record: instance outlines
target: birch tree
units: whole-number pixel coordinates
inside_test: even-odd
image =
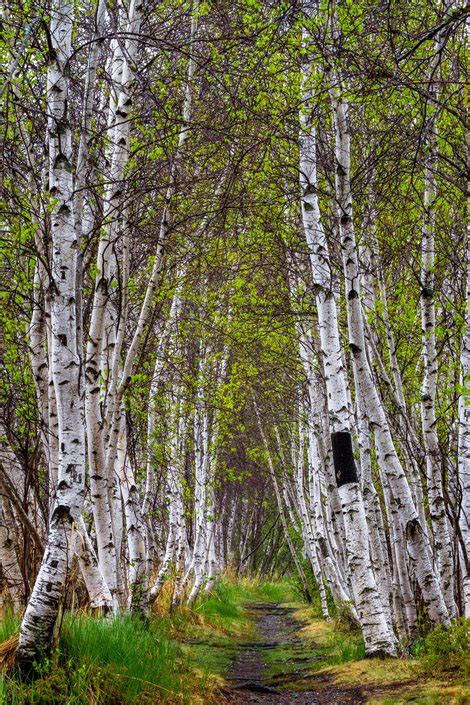
[[[347,386],[340,343],[336,302],[331,286],[328,246],[321,222],[316,187],[316,153],[314,127],[308,122],[304,112],[302,116],[302,129],[300,141],[300,175],[302,191],[302,215],[305,233],[310,252],[313,280],[318,292],[316,298],[321,346],[324,357],[325,380],[327,385],[332,449],[338,489],[341,500],[348,548],[348,562],[351,573],[353,593],[368,653],[387,653],[395,656],[395,638],[386,620],[370,561],[367,523],[354,460],[351,439],[351,420],[347,394]],[[304,96],[308,99],[309,70],[304,69],[303,82]],[[304,50],[309,51],[308,34],[304,30],[303,39]],[[310,62],[307,58],[306,66],[310,69]],[[311,12],[311,7],[305,6],[306,10]]]
[[[71,3],[58,0],[51,7],[50,33],[51,45],[48,70],[49,190],[54,203],[51,215],[52,254],[51,335],[51,372],[57,406],[59,446],[58,459],[58,481],[55,502],[50,518],[47,543],[43,560],[21,627],[17,659],[18,663],[25,666],[51,645],[53,632],[71,561],[71,541],[73,528],[80,520],[84,494],[85,472],[85,442],[82,422],[83,394],[77,345],[76,277],[77,265],[77,244],[73,209],[72,134],[68,109],[69,81],[67,65],[72,53],[73,7]]]

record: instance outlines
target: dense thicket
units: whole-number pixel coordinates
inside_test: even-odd
[[[171,0],[159,3],[52,0],[43,5],[7,1],[3,12],[1,270],[0,556],[3,598],[19,610],[26,604],[17,658],[26,663],[50,645],[58,610],[73,599],[108,612],[148,610],[171,577],[174,605],[210,590],[224,567],[267,574],[295,571],[306,595],[318,589],[325,617],[335,603],[361,625],[367,653],[396,654],[397,639],[412,639],[423,623],[445,624],[469,608],[470,490],[468,248],[465,217],[467,182],[463,97],[466,8],[451,0],[401,3],[298,0],[294,2]]]

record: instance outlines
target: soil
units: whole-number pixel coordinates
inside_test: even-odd
[[[227,677],[229,686],[223,693],[225,702],[230,704],[249,703],[259,703],[265,705],[354,705],[367,702],[360,686],[344,687],[335,685],[325,674],[312,674],[311,671],[315,661],[323,661],[322,649],[318,645],[318,655],[306,655],[305,645],[297,635],[300,626],[298,621],[291,616],[295,609],[274,603],[257,603],[247,606],[257,630],[257,639],[244,645],[232,664]],[[282,671],[276,672],[281,667]]]

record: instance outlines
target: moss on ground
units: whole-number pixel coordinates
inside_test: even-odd
[[[316,619],[308,624],[299,628],[298,635],[305,644],[307,651],[311,651],[313,644],[324,650],[326,665],[315,666],[311,671],[318,679],[315,687],[321,688],[333,685],[346,688],[360,687],[369,705],[398,705],[408,703],[420,705],[470,705],[470,685],[468,679],[468,621],[459,620],[448,630],[439,628],[426,637],[415,651],[416,658],[384,659],[366,659],[360,653],[357,633],[346,630],[338,622]],[[309,617],[310,608],[302,608],[293,615],[301,624]],[[309,679],[309,688],[313,681]]]

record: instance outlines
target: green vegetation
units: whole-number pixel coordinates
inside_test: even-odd
[[[242,606],[251,602],[292,602],[296,595],[296,588],[292,581],[261,582],[255,579],[246,578],[236,581],[224,581],[217,584],[211,596],[199,598],[193,611],[201,617],[198,623],[184,629],[187,642],[184,648],[192,664],[203,671],[205,675],[213,674],[224,677],[230,664],[243,646],[244,641],[253,639],[256,635],[248,613]]]
[[[219,582],[210,596],[200,596],[193,611],[183,607],[170,613],[164,595],[157,609],[159,613],[145,623],[130,615],[109,619],[92,617],[86,614],[66,615],[61,628],[59,649],[51,659],[45,659],[35,666],[34,680],[28,683],[18,682],[13,674],[4,674],[0,682],[0,704],[45,705],[51,703],[66,703],[72,705],[138,703],[186,703],[209,702],[217,681],[212,674],[222,676],[245,638],[254,632],[242,604],[251,601],[284,601],[293,599],[295,590],[290,581],[260,583],[252,578],[234,582]],[[8,616],[0,624],[0,639],[3,643],[18,631],[19,619]]]
[[[300,600],[294,582],[288,579],[270,582],[264,582],[251,578],[246,578],[236,581],[225,581],[217,583],[212,595],[199,603],[204,614],[208,615],[212,613],[221,615],[230,608],[237,610],[240,615],[243,603],[256,602],[277,602],[288,603]]]
[[[415,645],[412,653],[419,658],[420,666],[424,672],[433,673],[459,672],[468,677],[470,673],[470,620],[459,619],[448,628],[439,626],[434,629],[422,640]]]
[[[20,622],[20,618],[11,614],[12,613],[6,613],[0,621],[0,643],[7,641],[10,637],[16,633],[19,627]]]
[[[178,642],[169,635],[167,620],[153,619],[145,623],[130,615],[109,619],[92,617],[88,615],[69,615],[64,620],[61,631],[59,648],[50,660],[45,659],[35,665],[35,677],[31,683],[18,682],[13,674],[4,677],[0,688],[1,698],[0,702],[42,705],[53,703],[76,704],[101,703],[105,704],[174,702],[191,703],[204,702],[203,696],[208,686],[207,681],[192,669]]]
[[[427,636],[417,642],[412,650],[411,658],[391,659],[365,659],[360,633],[348,628],[340,622],[316,620],[300,630],[299,635],[309,649],[311,654],[322,652],[325,658],[313,664],[312,671],[316,671],[320,677],[340,688],[348,689],[359,686],[369,705],[398,705],[408,703],[424,705],[463,705],[470,701],[470,691],[468,686],[469,646],[469,620],[457,620],[447,629],[438,627],[429,632]],[[298,612],[299,621],[306,621],[309,610],[303,609]]]
[[[217,702],[218,686],[223,684],[228,668],[247,641],[252,642],[258,638],[249,610],[249,603],[280,603],[293,609],[291,616],[299,623],[287,640],[263,649],[267,680],[294,689],[310,689],[316,673],[320,679],[315,688],[331,682],[340,689],[361,686],[371,705],[414,702],[425,705],[451,703],[463,705],[468,697],[464,679],[468,674],[469,622],[460,619],[448,629],[436,628],[414,645],[412,659],[365,659],[361,633],[338,619],[328,622],[318,617],[318,606],[298,602],[295,583],[289,579],[265,583],[246,578],[237,581],[228,579],[218,582],[212,594],[200,597],[193,610],[183,607],[172,612],[168,608],[170,590],[165,590],[156,606],[156,614],[145,623],[128,614],[111,620],[78,613],[66,615],[61,626],[59,648],[50,659],[46,659],[36,665],[34,680],[27,683],[18,681],[13,673],[4,674],[0,682],[0,703],[7,705],[85,704],[116,705],[159,703],[195,704]],[[8,615],[0,624],[0,639],[4,643],[17,632],[19,620]],[[299,671],[312,677],[299,678]]]

